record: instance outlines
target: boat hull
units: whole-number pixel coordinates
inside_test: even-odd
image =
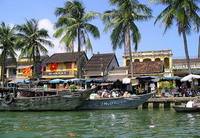
[[[175,106],[173,107],[176,112],[200,112],[200,107],[195,107],[189,108],[184,106],[186,105],[177,105],[179,106]]]
[[[4,99],[0,99],[0,111],[64,111],[77,109],[75,108],[81,105],[87,97],[88,98],[91,93],[95,91],[95,89],[91,89],[91,90],[82,91],[69,94],[55,95],[48,96],[30,97],[22,97],[14,98],[8,101],[5,101],[5,97]]]
[[[127,98],[124,97],[112,98],[97,99],[91,100],[85,100],[78,109],[83,110],[93,110],[112,109],[127,109],[136,108],[147,101],[151,96],[152,98],[153,93],[149,93],[149,94],[140,95],[136,96],[134,96]]]

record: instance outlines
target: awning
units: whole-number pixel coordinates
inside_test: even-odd
[[[31,80],[23,79],[14,79],[8,83],[29,83],[30,81]]]
[[[159,80],[162,81],[169,81],[180,80],[181,78],[182,77],[174,76],[172,77],[163,77]]]
[[[49,83],[56,84],[60,83],[64,83],[65,80],[61,79],[52,79],[54,80],[50,80]]]
[[[190,74],[186,76],[181,79],[181,81],[192,81],[194,79],[200,79],[200,75],[198,75]]]

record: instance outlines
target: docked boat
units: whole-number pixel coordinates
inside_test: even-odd
[[[149,93],[147,94],[139,95],[127,97],[123,97],[109,98],[91,99],[85,100],[78,108],[78,109],[83,110],[89,110],[112,109],[127,109],[136,108],[146,102],[154,93]]]
[[[176,112],[200,112],[200,107],[187,107],[184,105],[178,105],[173,107]]]
[[[55,90],[49,91],[40,90],[32,89],[19,89],[15,90],[3,88],[1,88],[0,91],[1,95],[0,102],[0,111],[61,111],[72,110],[77,109],[75,108],[81,105],[84,100],[88,98],[90,94],[96,90],[95,88],[86,90],[79,90],[75,92],[65,91],[61,91],[59,92]]]
[[[191,100],[186,103],[187,104],[177,105],[173,106],[174,110],[177,112],[200,112],[200,103],[198,98],[194,99],[196,100],[191,101]]]

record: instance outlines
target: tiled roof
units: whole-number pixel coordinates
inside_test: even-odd
[[[46,62],[47,63],[56,63],[71,62],[76,62],[78,58],[78,52],[75,52],[71,53],[56,53],[51,56]],[[86,56],[85,52],[81,52],[81,56],[85,55]]]
[[[91,58],[87,63],[85,67],[85,71],[104,71],[109,65],[113,59],[113,58],[117,58],[116,57],[114,53],[107,53],[105,54],[94,54]]]
[[[17,65],[19,66],[23,66],[32,65],[33,63],[33,61],[27,60],[23,61],[18,61]],[[45,63],[47,59],[48,61],[49,57],[48,55],[46,56],[41,56],[40,59],[41,62],[40,63],[44,64],[44,61]],[[20,59],[29,59],[24,57],[22,58]]]
[[[136,74],[148,74],[163,73],[164,71],[164,66],[163,62],[158,61],[160,62],[154,61],[150,61],[148,62],[133,62],[133,73]]]

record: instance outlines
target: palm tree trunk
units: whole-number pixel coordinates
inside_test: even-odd
[[[133,70],[132,57],[131,43],[130,38],[130,33],[129,28],[127,28],[125,36],[125,47],[127,47],[129,52],[130,64],[131,78],[133,78]]]
[[[32,78],[35,78],[35,72],[36,60],[35,61],[36,56],[34,55],[36,55],[36,51],[35,50],[36,50],[34,46],[33,52],[34,50],[33,56],[33,65]]]
[[[188,68],[188,73],[191,74],[192,73],[191,70],[190,63],[190,59],[188,49],[187,41],[186,32],[184,31],[182,32],[184,43],[184,47],[186,59],[187,64]]]
[[[77,77],[80,78],[81,76],[81,72],[80,61],[81,47],[80,33],[80,29],[78,27],[78,53],[77,66]]]
[[[1,76],[2,84],[3,88],[5,84],[5,77],[4,79],[5,75],[4,77],[5,73],[5,55],[2,56],[1,69]],[[4,53],[3,52],[3,54],[4,54]]]
[[[198,58],[200,58],[200,37],[199,35],[199,39],[198,50]]]

